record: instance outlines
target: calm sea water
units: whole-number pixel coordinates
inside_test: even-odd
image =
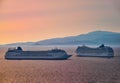
[[[115,52],[115,57],[113,58],[99,58],[81,57],[76,57],[75,53],[75,49],[78,47],[76,45],[72,46],[61,46],[57,45],[59,46],[22,46],[24,50],[47,50],[55,48],[58,48],[66,50],[68,54],[73,54],[73,55],[70,59],[66,60],[5,60],[4,58],[5,52],[6,52],[8,47],[0,47],[0,83],[120,83],[120,47],[113,47]],[[96,47],[98,46],[94,46],[92,47]]]

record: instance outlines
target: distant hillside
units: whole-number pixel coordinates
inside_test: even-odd
[[[120,45],[120,33],[111,32],[105,31],[93,31],[95,32],[91,32],[89,33],[76,36],[73,36],[61,38],[57,38],[49,39],[41,41],[35,42],[24,43],[20,43],[22,45],[76,45],[81,44],[94,45],[103,44],[101,43],[108,45]],[[19,45],[19,43],[13,43],[15,44],[9,44],[12,45]]]

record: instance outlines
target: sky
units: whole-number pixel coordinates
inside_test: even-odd
[[[78,35],[86,33],[93,31],[100,30],[116,32],[120,32],[120,0],[0,0],[0,44],[4,44],[18,42],[38,41],[46,39],[54,38],[59,37],[71,36]]]

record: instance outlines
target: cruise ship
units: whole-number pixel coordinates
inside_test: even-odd
[[[77,56],[82,57],[113,57],[114,56],[114,52],[112,48],[108,46],[104,46],[104,44],[100,45],[99,47],[95,48],[91,48],[84,45],[83,46],[79,46],[76,50],[76,52]]]
[[[55,49],[44,51],[23,51],[21,47],[16,47],[18,48],[9,48],[5,55],[5,59],[18,60],[63,60],[67,59],[73,55],[68,55],[66,52],[66,51],[59,49]]]

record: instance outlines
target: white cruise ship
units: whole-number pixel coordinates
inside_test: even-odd
[[[55,49],[44,51],[23,51],[21,47],[16,47],[18,48],[9,48],[5,55],[5,59],[20,60],[63,60],[67,59],[73,55],[68,55],[66,52],[66,51],[59,49]]]

